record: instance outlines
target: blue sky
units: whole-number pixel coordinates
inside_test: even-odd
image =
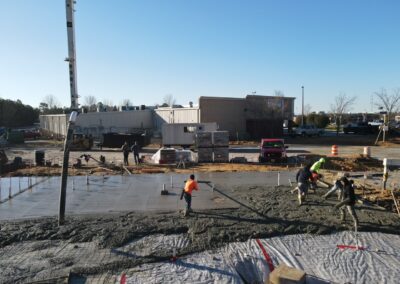
[[[371,94],[383,87],[389,90],[400,86],[400,16],[400,1],[378,0],[373,1],[283,0],[270,1],[204,0],[164,0],[154,1],[112,0],[78,0],[75,12],[78,77],[78,89],[80,96],[95,95],[99,101],[110,100],[117,105],[127,97],[136,105],[161,103],[165,94],[171,94],[182,104],[197,100],[199,96],[225,96],[242,97],[254,91],[261,95],[271,95],[276,90],[282,90],[286,96],[297,97],[295,111],[299,113],[301,102],[301,86],[305,85],[305,103],[310,104],[313,111],[328,110],[335,97],[341,92],[359,97],[353,111],[371,111]],[[67,64],[63,60],[67,55],[67,39],[64,0],[0,0],[0,31],[1,35],[0,54],[0,97],[21,100],[36,107],[47,94],[55,95],[62,105],[70,106]]]

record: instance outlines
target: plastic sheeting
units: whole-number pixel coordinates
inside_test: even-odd
[[[179,161],[188,162],[196,162],[197,158],[197,155],[191,151],[189,150],[185,150],[170,148],[162,148],[164,149],[175,150],[176,154],[176,162],[181,162]],[[161,149],[159,149],[151,158],[152,162],[156,164],[159,164],[160,157],[160,153]]]
[[[307,283],[397,283],[400,276],[400,255],[398,251],[400,244],[400,236],[378,233],[358,233],[357,238],[354,232],[342,232],[337,234],[318,236],[308,235],[295,235],[259,240],[271,259],[275,267],[282,263],[302,270],[307,273]],[[127,283],[265,283],[270,271],[267,261],[258,242],[254,239],[244,242],[232,243],[213,251],[208,251],[187,256],[179,257],[179,249],[190,244],[185,235],[172,235],[154,238],[150,241],[142,239],[121,249],[128,251],[141,247],[140,242],[153,244],[146,248],[151,253],[155,249],[162,247],[171,249],[171,257],[175,247],[178,259],[174,261],[146,264],[124,272]],[[362,248],[357,250],[350,247],[342,249],[337,245],[354,246]]]

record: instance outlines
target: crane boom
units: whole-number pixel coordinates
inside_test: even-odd
[[[74,8],[75,0],[66,0],[66,15],[67,25],[68,47],[68,58],[66,58],[66,61],[69,62],[69,77],[70,85],[71,107],[72,110],[78,110],[79,106],[78,101],[77,80],[76,65],[75,37],[74,24]]]

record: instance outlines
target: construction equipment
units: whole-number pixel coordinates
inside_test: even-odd
[[[77,2],[73,0],[66,0],[66,13],[67,27],[68,49],[68,57],[64,60],[69,63],[69,74],[70,86],[71,108],[73,110],[78,110],[79,106],[78,99],[79,97],[77,89],[76,58],[75,38],[74,21],[74,11],[75,13],[74,4]]]
[[[91,149],[93,146],[93,140],[92,136],[88,135],[78,134],[73,134],[72,140],[71,142],[70,149],[71,151],[75,150],[91,150]]]

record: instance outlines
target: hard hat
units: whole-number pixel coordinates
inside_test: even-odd
[[[325,161],[325,158],[320,158],[319,162],[324,163],[325,163],[326,159]]]

